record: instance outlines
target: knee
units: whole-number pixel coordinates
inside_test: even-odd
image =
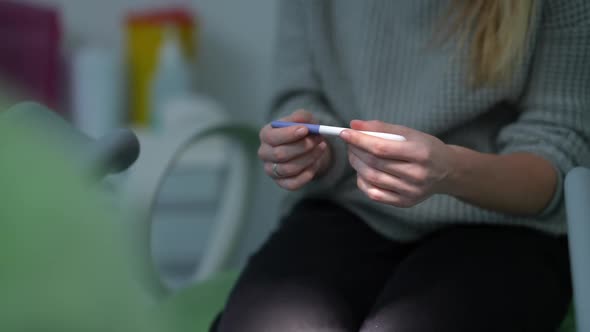
[[[360,332],[413,332],[417,331],[424,332],[455,332],[470,331],[478,330],[471,327],[463,326],[466,322],[455,322],[453,318],[448,317],[446,318],[441,315],[432,312],[416,310],[406,310],[409,308],[399,307],[388,307],[378,311],[367,317],[360,328]]]
[[[393,313],[388,314],[379,314],[373,315],[367,318],[363,323],[360,329],[360,332],[389,332],[391,331],[400,332],[413,331],[408,326],[407,318],[404,319]]]
[[[351,321],[352,316],[346,309],[339,305],[341,301],[329,298],[319,290],[302,287],[281,285],[273,291],[257,292],[251,289],[242,289],[240,294],[229,301],[228,305],[219,319],[215,332],[273,332],[277,331],[286,332],[312,331],[331,332],[346,332],[357,331],[359,321]]]
[[[254,313],[250,312],[246,317],[242,316],[238,318],[230,316],[222,317],[218,323],[209,331],[212,332],[298,332],[302,331],[319,332],[351,332],[355,330],[348,327],[332,317],[321,317],[313,314],[300,308],[284,308],[279,310],[265,311]]]
[[[395,316],[377,316],[365,320],[359,332],[413,332],[417,331],[430,332],[439,332],[448,331],[445,329],[435,328],[423,322],[418,321],[414,318]]]

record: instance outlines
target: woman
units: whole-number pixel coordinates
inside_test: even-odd
[[[349,130],[334,139],[309,135],[304,126],[274,129],[267,125],[261,130],[259,155],[266,171],[280,187],[301,192],[277,230],[248,263],[232,293],[216,330],[223,332],[308,331],[439,331],[555,331],[566,313],[571,295],[562,192],[563,175],[573,167],[590,162],[590,86],[590,3],[584,0],[425,0],[403,1],[379,0],[284,0],[281,7],[275,104],[270,118],[335,125],[398,134],[407,137],[405,142],[390,141]],[[362,121],[353,119],[377,119],[381,121]]]

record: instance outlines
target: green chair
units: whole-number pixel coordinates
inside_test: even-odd
[[[227,297],[231,289],[237,278],[237,271],[222,272],[208,280],[200,282],[179,292],[172,294],[169,298],[164,300],[160,305],[161,314],[168,318],[173,323],[175,327],[174,331],[209,331],[209,328],[214,320],[223,308]]]
[[[574,331],[576,327],[578,332],[590,332],[590,169],[579,167],[569,172],[565,181],[565,193],[568,224],[568,235],[574,295],[574,301],[577,315],[573,315],[573,310],[568,318],[566,327],[571,331]]]
[[[246,189],[250,190],[252,178],[249,174],[257,140],[256,132],[244,126],[223,122],[212,123],[185,136],[178,148],[159,168],[163,175],[183,150],[199,139],[220,134],[237,142],[239,160],[228,178],[242,184],[239,191],[229,193],[230,201],[235,203],[233,210],[224,212],[211,237],[223,242],[224,246],[214,245],[210,252],[212,257],[200,274],[202,282],[177,292],[167,290],[152,266],[150,255],[150,211],[138,209],[141,203],[150,208],[150,200],[125,200],[122,211],[115,208],[112,193],[96,183],[98,179],[112,171],[123,169],[133,161],[133,137],[121,132],[96,142],[82,135],[53,113],[40,105],[25,103],[0,113],[0,226],[0,291],[3,295],[0,300],[0,331],[206,331],[221,308],[238,273],[227,272],[227,258],[231,255],[243,214],[248,206]],[[156,194],[162,176],[153,182]],[[142,178],[131,176],[130,184]]]
[[[164,316],[156,317],[153,303],[136,281],[136,272],[130,268],[130,251],[125,248],[126,238],[118,216],[104,190],[95,184],[98,173],[88,171],[85,163],[74,157],[77,153],[57,145],[50,128],[57,128],[48,125],[55,119],[50,115],[42,114],[49,123],[21,121],[12,114],[1,112],[0,118],[0,279],[0,331],[53,332],[95,331],[128,332],[138,331],[155,332],[171,331]],[[81,154],[101,150],[94,142],[87,141]],[[46,111],[39,106],[21,105],[27,111]]]

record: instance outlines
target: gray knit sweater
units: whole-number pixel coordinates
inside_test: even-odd
[[[553,163],[559,173],[559,184],[552,201],[541,215],[529,219],[482,209],[446,195],[436,195],[412,208],[399,208],[371,201],[356,187],[356,175],[347,160],[345,146],[338,138],[330,139],[335,158],[333,165],[326,175],[308,186],[301,194],[327,197],[350,209],[383,235],[402,241],[411,241],[447,225],[473,223],[523,225],[556,234],[566,233],[562,187],[563,175],[577,165],[590,165],[590,0],[537,0],[524,61],[508,81],[496,87],[474,88],[468,82],[468,54],[459,50],[456,39],[440,46],[433,42],[451,0],[282,0],[276,69],[274,102],[270,118],[275,119],[302,107],[316,114],[323,124],[347,126],[352,119],[375,119],[406,126],[437,136],[447,143],[464,146],[482,152],[505,154],[515,152],[528,152],[540,155]]]

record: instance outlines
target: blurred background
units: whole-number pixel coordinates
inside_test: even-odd
[[[176,133],[191,130],[209,121],[230,119],[254,128],[262,127],[267,110],[277,9],[277,0],[170,0],[0,0],[0,78],[4,107],[27,99],[46,105],[90,137],[97,138],[119,127],[129,127],[138,135],[141,143],[141,154],[150,153],[152,158],[160,153],[164,158]],[[213,137],[198,144],[187,151],[164,180],[153,211],[152,248],[154,260],[168,284],[174,287],[182,287],[201,260],[211,228],[216,221],[224,197],[228,168],[232,161],[226,142]],[[231,267],[240,267],[276,224],[278,206],[283,194],[263,175],[262,167],[256,167],[251,177],[256,184],[248,189],[253,202],[244,218],[234,253],[231,258]],[[150,164],[141,156],[129,171],[108,179],[115,188],[126,188],[120,195],[133,195],[142,191],[141,187],[128,189],[125,185],[131,171],[150,175]]]

